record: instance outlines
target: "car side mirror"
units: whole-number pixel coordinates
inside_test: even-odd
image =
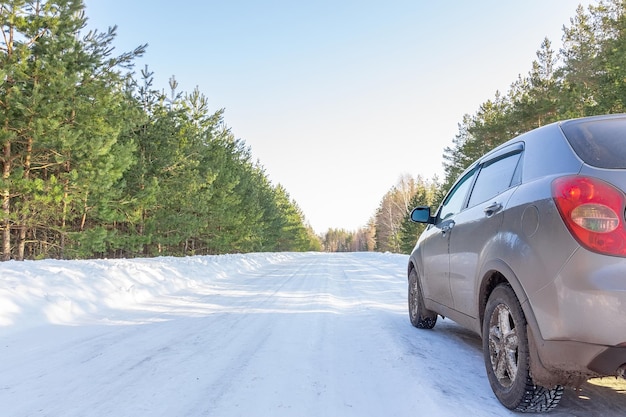
[[[426,206],[418,206],[411,211],[410,217],[411,221],[418,223],[434,224],[434,217],[431,216],[430,211],[430,207]]]

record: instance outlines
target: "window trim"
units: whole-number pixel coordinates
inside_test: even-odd
[[[482,168],[512,155],[523,153],[525,146],[525,142],[520,141],[509,145],[501,149],[496,149],[477,160],[473,163],[460,175],[446,195],[436,213],[435,219],[435,224],[439,224],[443,221],[447,221],[449,219],[441,219],[441,213],[443,208],[451,194],[457,190],[461,179],[467,176],[472,176],[470,186],[468,191],[464,197],[459,213],[469,208],[469,202],[478,177]],[[509,189],[521,183],[522,174],[521,169],[523,158],[522,154],[519,159],[509,185]],[[515,184],[512,182],[517,179]]]
[[[446,221],[450,218],[442,219],[441,216],[442,211],[450,196],[456,193],[461,184],[465,182],[460,180],[467,177],[471,177],[465,181],[470,181],[468,190],[466,191],[462,201],[461,207],[459,213],[466,209],[469,199],[470,195],[475,183],[477,175],[480,169],[480,164],[474,162],[458,179],[450,190],[446,195],[439,208],[436,215],[436,219],[435,224],[439,224],[444,221]]]
[[[481,159],[479,164],[482,170],[482,166],[487,166],[491,164],[514,154],[520,153],[524,151],[525,146],[524,142],[520,141],[487,155]]]
[[[525,143],[521,141],[505,147],[485,156],[477,165],[477,171],[463,207],[461,211],[468,209],[477,182],[483,169],[501,160],[515,155],[522,154],[525,148]],[[520,155],[517,161],[515,168],[512,173],[510,182],[507,188],[496,195],[496,196],[509,189],[520,184],[521,184],[522,173],[521,171],[523,155]],[[471,207],[482,204],[484,202],[479,202]]]

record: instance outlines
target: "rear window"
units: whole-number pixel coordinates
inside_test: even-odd
[[[598,168],[615,169],[626,169],[626,117],[614,118],[590,120],[574,120],[565,122],[561,124],[561,128],[570,144],[578,156],[587,164]]]

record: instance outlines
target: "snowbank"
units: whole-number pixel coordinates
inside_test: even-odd
[[[244,255],[236,254],[231,255],[199,256],[182,258],[168,257],[133,259],[97,260],[81,260],[77,261],[57,260],[27,261],[22,262],[12,261],[0,263],[0,330],[7,331],[27,328],[45,324],[70,324],[87,315],[99,315],[111,310],[128,309],[153,297],[174,293],[187,288],[205,285],[238,272],[251,271],[268,264],[276,263],[304,254],[292,253],[256,253]]]

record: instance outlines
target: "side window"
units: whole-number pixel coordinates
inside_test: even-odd
[[[439,212],[439,221],[444,220],[461,211],[464,207],[464,203],[475,173],[476,173],[476,169],[469,172],[457,183],[444,200]]]
[[[494,197],[514,185],[518,185],[521,177],[521,172],[518,168],[518,164],[522,153],[514,153],[488,162],[483,165],[479,172],[467,206],[472,206],[486,201]]]

